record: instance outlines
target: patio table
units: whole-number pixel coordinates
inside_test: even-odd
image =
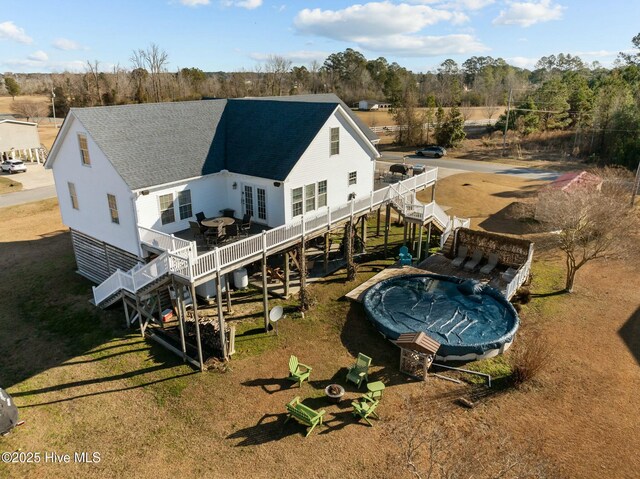
[[[201,224],[209,228],[218,228],[220,225],[225,227],[230,225],[235,222],[235,218],[225,217],[215,217],[213,218],[207,218],[202,220]]]

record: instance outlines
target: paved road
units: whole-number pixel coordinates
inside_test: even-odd
[[[50,185],[41,187],[4,194],[0,195],[0,208],[3,207],[12,206],[41,200],[51,198],[56,196],[55,185]]]
[[[559,173],[555,171],[520,167],[511,165],[452,158],[444,158],[438,159],[426,158],[415,155],[406,155],[400,152],[383,152],[380,162],[397,163],[402,161],[405,156],[408,163],[425,165],[452,170],[458,170],[455,172],[475,172],[514,175],[530,179],[552,180],[558,177]]]

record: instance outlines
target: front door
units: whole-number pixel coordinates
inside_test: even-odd
[[[242,192],[243,214],[251,215],[252,219],[260,223],[267,223],[267,210],[266,189],[261,187],[253,186],[255,185],[244,184]]]

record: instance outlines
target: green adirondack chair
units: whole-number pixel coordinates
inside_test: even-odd
[[[349,369],[346,379],[356,384],[359,388],[364,380],[368,380],[368,369],[371,363],[371,358],[359,352],[356,362],[354,366]]]
[[[312,368],[306,365],[299,362],[297,356],[291,355],[289,362],[289,366],[290,376],[287,378],[298,383],[301,388],[303,380],[308,380],[311,372]]]
[[[380,401],[373,399],[366,395],[359,400],[352,402],[353,410],[353,415],[364,419],[370,426],[374,426],[369,419],[369,415],[374,418],[379,419],[379,417],[375,411]]]
[[[325,410],[317,411],[301,403],[299,395],[285,405],[288,413],[285,423],[292,418],[301,424],[307,426],[307,432],[305,436],[306,438],[318,424],[322,425]]]

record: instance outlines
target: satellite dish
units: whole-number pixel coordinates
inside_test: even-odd
[[[18,417],[18,411],[11,397],[7,392],[0,388],[0,436],[7,433],[16,426],[20,424]]]
[[[283,317],[283,310],[282,306],[276,306],[271,310],[269,314],[269,318],[272,322],[276,322]]]

